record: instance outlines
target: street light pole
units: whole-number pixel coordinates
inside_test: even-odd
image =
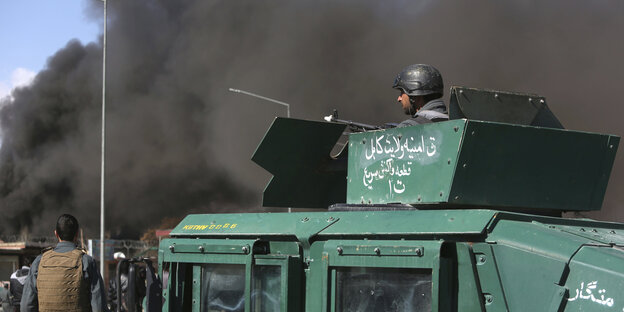
[[[102,134],[101,157],[101,178],[100,223],[100,273],[103,277],[105,274],[105,245],[104,241],[105,225],[104,187],[105,183],[105,132],[106,122],[105,118],[106,72],[106,50],[107,28],[107,0],[102,0],[104,9],[103,38],[103,56],[102,87],[102,128],[101,126]]]

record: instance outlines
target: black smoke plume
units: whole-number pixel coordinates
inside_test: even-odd
[[[248,160],[274,116],[286,114],[283,107],[227,91],[231,86],[291,103],[292,117],[319,120],[337,107],[341,117],[369,123],[397,122],[404,118],[390,86],[398,70],[411,63],[429,63],[441,70],[447,84],[535,93],[546,96],[550,107],[568,129],[623,134],[624,126],[620,116],[623,109],[618,91],[623,77],[624,4],[617,0],[596,2],[580,1],[394,1],[331,0],[309,1],[206,0],[188,1],[147,0],[125,1],[109,0],[109,24],[107,46],[107,155],[106,186],[107,224],[113,236],[134,236],[166,217],[205,212],[260,211],[260,192],[270,176]],[[46,69],[39,73],[31,86],[14,91],[12,104],[5,100],[1,114],[3,140],[0,156],[0,190],[1,228],[4,233],[23,231],[50,233],[56,216],[63,211],[76,214],[91,236],[99,231],[101,63],[101,40],[86,45],[73,40],[49,59]],[[620,151],[602,212],[592,215],[598,219],[624,220],[622,187],[624,178]],[[89,1],[88,15],[97,20],[101,15],[101,2]]]

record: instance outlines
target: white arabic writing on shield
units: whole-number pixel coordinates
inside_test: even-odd
[[[364,167],[363,172],[363,185],[371,191],[373,188],[373,182],[387,179],[390,194],[400,194],[404,192],[406,188],[405,182],[401,178],[412,174],[412,160],[424,157],[433,157],[437,154],[436,138],[432,136],[426,137],[422,135],[419,137],[409,137],[402,141],[400,137],[390,134],[387,135],[383,134],[370,139],[370,143],[365,150],[365,154],[366,160],[376,160],[378,157],[383,159],[380,162],[375,164],[376,168],[372,168],[372,166]],[[406,161],[401,161],[397,163],[397,160],[402,160],[406,158]]]
[[[576,289],[576,295],[572,298],[568,298],[568,301],[574,301],[578,299],[586,300],[590,300],[593,302],[610,307],[614,305],[614,298],[605,298],[606,289],[601,289],[597,291],[601,298],[596,298],[593,293],[597,288],[597,281],[593,281],[588,283],[586,286],[584,282],[581,282],[580,288]]]

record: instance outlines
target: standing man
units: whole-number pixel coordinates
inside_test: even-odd
[[[12,312],[12,309],[10,305],[10,297],[9,288],[8,284],[4,283],[3,282],[3,287],[0,288],[0,301],[2,309],[3,312]]]
[[[93,258],[87,255],[83,249],[78,249],[75,242],[77,240],[79,225],[76,218],[68,214],[62,214],[57,221],[55,235],[59,241],[56,247],[52,250],[45,251],[42,255],[38,256],[33,263],[25,285],[21,302],[21,312],[36,311],[91,311],[95,312],[106,311],[105,290],[103,282]]]
[[[405,114],[412,116],[411,118],[400,123],[397,127],[403,127],[448,120],[448,115],[446,107],[441,98],[443,94],[443,81],[440,72],[432,66],[424,64],[414,64],[406,67],[398,74],[394,82],[393,87],[401,92],[397,100],[401,104]]]

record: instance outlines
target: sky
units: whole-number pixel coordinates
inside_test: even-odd
[[[42,0],[25,0],[13,1],[5,0],[0,2],[0,98],[7,96],[12,88],[29,83],[38,71],[44,68],[47,58],[63,47],[72,39],[78,39],[84,44],[97,40],[101,27],[98,20],[89,19],[85,13],[86,1],[100,1],[98,0],[64,0],[60,1]]]

